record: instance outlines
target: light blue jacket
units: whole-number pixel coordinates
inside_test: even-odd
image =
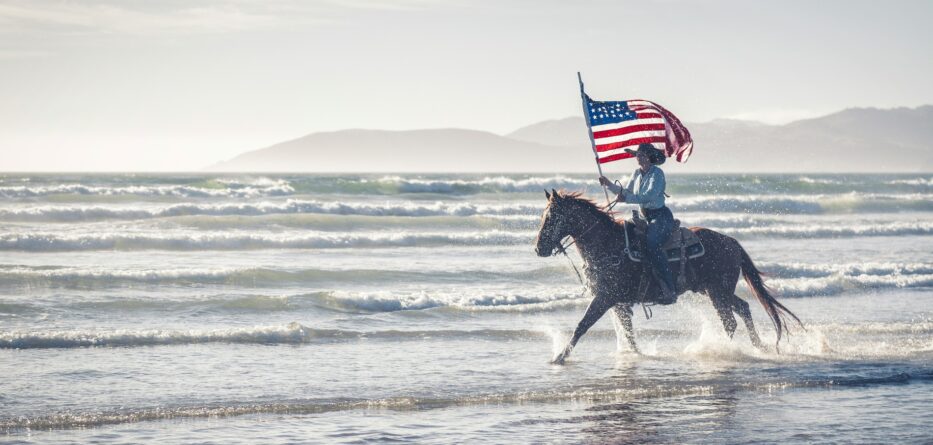
[[[626,192],[625,203],[639,204],[642,208],[649,209],[658,209],[665,206],[665,191],[666,183],[665,176],[662,170],[653,164],[645,173],[639,168],[632,174],[628,183],[625,187]],[[609,190],[616,194],[620,193],[622,188],[614,183],[608,186]]]

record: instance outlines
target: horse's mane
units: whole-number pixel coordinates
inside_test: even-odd
[[[597,204],[592,200],[583,196],[583,192],[579,191],[566,191],[562,189],[557,192],[559,197],[570,202],[576,203],[576,206],[587,211],[595,217],[605,222],[615,225],[622,225],[613,217],[617,213],[611,210],[607,211],[601,206]]]

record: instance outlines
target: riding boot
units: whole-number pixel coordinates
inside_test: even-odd
[[[659,299],[658,303],[663,305],[668,304],[672,304],[676,302],[676,288],[674,287],[665,280],[663,271],[659,271],[656,266],[653,271],[653,275],[659,288]]]
[[[658,302],[661,304],[672,304],[676,302],[676,294],[667,284],[660,280],[658,282],[660,290],[660,297],[661,301]]]
[[[669,209],[663,207],[659,209],[649,210],[646,213],[649,223],[646,235],[648,259],[654,270],[660,286],[662,304],[669,304],[676,301],[676,290],[666,255],[662,248],[663,242],[669,237],[673,224],[673,217]]]
[[[672,274],[668,263],[665,258],[658,266],[660,279],[659,282],[661,285],[662,295],[666,301],[670,301],[672,303],[676,301],[676,297],[677,289],[673,281]]]

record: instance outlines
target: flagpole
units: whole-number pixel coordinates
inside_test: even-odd
[[[599,161],[598,151],[596,150],[594,137],[592,132],[589,108],[587,105],[581,73],[577,72],[580,89],[581,98],[588,134],[599,174],[602,178],[603,174],[601,168],[601,164]],[[604,192],[607,200],[607,204],[611,204],[611,200],[608,193],[607,187],[603,185]]]

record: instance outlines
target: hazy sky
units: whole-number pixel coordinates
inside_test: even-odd
[[[647,98],[662,103],[687,122],[732,116],[778,123],[855,106],[915,106],[933,102],[933,1],[732,1],[718,0],[552,1],[380,0],[322,1],[256,0],[86,1],[0,0],[0,170],[193,170],[246,151],[313,132],[352,128],[403,129],[446,127],[473,128],[503,133],[537,121],[580,114],[575,72],[581,69],[591,96],[604,99]]]

